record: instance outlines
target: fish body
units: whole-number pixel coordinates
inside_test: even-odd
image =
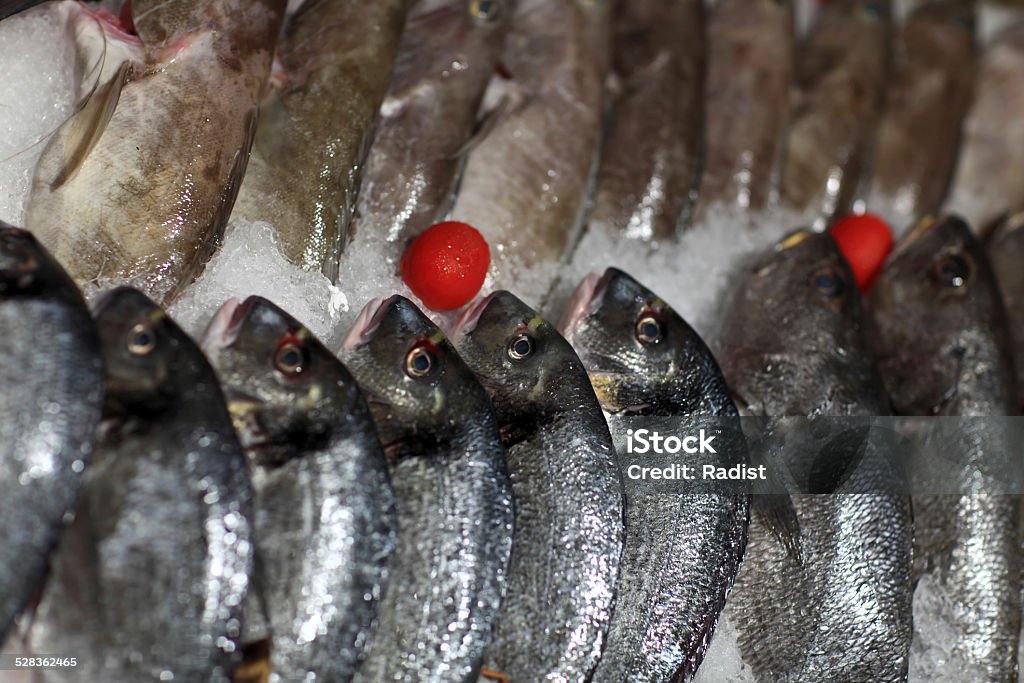
[[[598,682],[690,680],[699,666],[737,572],[745,548],[750,502],[749,488],[741,482],[731,482],[715,492],[670,494],[626,490],[625,543],[621,564],[618,592],[606,647],[592,680]],[[567,312],[562,332],[575,348],[591,379],[613,435],[626,433],[627,417],[641,415],[684,418],[697,415],[730,419],[738,415],[715,360],[697,334],[656,295],[622,271],[611,268],[601,278],[589,277],[581,284]],[[711,458],[717,466],[728,467],[745,462],[746,450],[725,449]]]
[[[913,546],[910,501],[899,484],[901,475],[870,431],[856,442],[860,459],[849,458],[838,440],[821,449],[786,447],[779,460],[802,486],[792,496],[800,529],[801,556],[795,557],[758,522],[752,525],[747,556],[730,599],[727,616],[737,630],[739,653],[758,681],[861,681],[906,681],[911,639],[911,555]],[[870,417],[889,413],[885,391],[866,343],[860,300],[853,277],[831,236],[804,230],[792,233],[754,264],[729,306],[720,338],[720,355],[729,384],[747,403],[752,413],[777,419],[792,416]],[[811,487],[796,473],[822,471],[821,464],[847,476],[834,478],[827,488]]]
[[[90,290],[112,283],[131,283],[163,303],[171,299],[199,273],[221,237],[246,165],[261,91],[268,74],[285,0],[212,0],[190,3],[184,18],[165,17],[153,33],[174,32],[159,42],[143,42],[77,3],[67,4],[70,29],[75,33],[83,75],[84,106],[52,137],[39,161],[27,207],[26,224],[62,263],[80,287]]]
[[[456,354],[450,342],[409,300],[397,295],[383,302],[371,302],[357,321],[345,343],[341,356],[365,393],[387,456],[396,499],[399,533],[389,585],[379,608],[379,624],[356,681],[476,682],[506,585],[506,574],[512,543],[513,507],[504,449],[487,394]]]
[[[508,292],[498,291],[470,307],[453,336],[461,356],[490,394],[505,445],[515,504],[515,528],[507,591],[498,616],[494,638],[486,653],[485,668],[508,675],[514,681],[586,681],[596,665],[604,645],[613,605],[623,539],[623,505],[620,479],[611,437],[586,372],[569,343],[532,309]]]
[[[257,584],[272,632],[270,658],[272,670],[283,680],[351,681],[373,627],[377,604],[386,582],[389,557],[395,542],[394,500],[387,473],[387,466],[367,405],[349,371],[299,322],[266,299],[251,297],[241,304],[232,299],[222,308],[207,331],[203,346],[219,377],[253,471],[255,540],[260,574]]]
[[[252,572],[251,491],[245,455],[237,439],[213,371],[197,347],[163,311],[136,289],[118,288],[104,297],[94,311],[106,373],[105,426],[84,481],[74,521],[63,537],[51,565],[51,573],[28,640],[34,653],[78,653],[79,668],[45,671],[46,680],[184,680],[229,681],[238,660],[244,605]]]
[[[269,221],[278,231],[282,251],[290,261],[310,271],[320,270],[336,283],[339,278],[339,264],[357,197],[363,165],[378,111],[388,87],[405,15],[406,0],[363,2],[356,0],[311,0],[301,7],[285,28],[276,56],[282,70],[263,104],[248,171],[243,182],[234,215],[244,219]]]
[[[594,206],[589,218],[590,227],[646,241],[671,239],[676,233],[694,185],[703,117],[703,88],[705,64],[704,8],[701,0],[686,0],[668,3],[652,0],[618,3],[613,20],[613,61],[612,76],[618,93],[614,100],[597,179]]]
[[[1016,384],[1019,410],[1024,410],[1024,269],[1019,268],[1024,259],[1024,216],[1016,214],[1007,218],[992,232],[987,241],[988,257],[997,280],[1007,316],[1012,347],[1013,362],[1016,375]]]
[[[81,483],[81,471],[91,456],[103,398],[102,364],[97,337],[85,302],[66,273],[29,233],[0,223],[0,326],[6,339],[0,357],[0,495],[0,531],[6,540],[0,552],[0,643],[10,634],[16,616],[25,609],[41,586],[46,573],[47,558],[58,541],[65,515],[72,512]]]

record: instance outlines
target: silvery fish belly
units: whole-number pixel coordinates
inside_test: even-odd
[[[28,641],[34,653],[77,653],[79,668],[45,671],[45,680],[95,681],[179,680],[229,681],[240,654],[243,608],[252,573],[251,490],[244,453],[236,438],[214,372],[193,342],[151,301],[135,289],[120,288],[106,295],[94,311],[106,373],[105,422],[92,464],[87,468],[74,522],[62,538]]]
[[[266,612],[272,634],[269,665],[280,681],[318,680],[349,681],[354,674],[373,627],[395,541],[394,497],[389,483],[387,467],[367,405],[348,370],[298,321],[266,299],[251,297],[242,303],[230,299],[214,318],[206,332],[203,347],[216,370],[253,472],[255,541],[259,572],[254,588]]]
[[[392,574],[379,609],[379,623],[356,681],[476,682],[505,589],[512,539],[513,516],[512,497],[504,450],[488,396],[439,329],[406,298],[394,296],[383,302],[373,301],[365,308],[346,339],[341,355],[367,397],[388,460],[396,501],[399,533]]]
[[[498,616],[494,638],[485,655],[485,667],[514,681],[588,681],[604,646],[611,615],[623,542],[623,502],[613,443],[585,369],[570,346],[549,323],[509,292],[499,291],[472,304],[460,320],[453,336],[460,354],[491,397],[507,453],[515,505],[515,528],[507,591]]]
[[[780,452],[800,528],[799,556],[782,546],[761,522],[752,525],[747,558],[738,576],[726,615],[738,632],[739,653],[759,681],[865,682],[906,680],[911,639],[911,557],[913,548],[910,501],[903,491],[898,467],[889,458],[893,448],[870,433],[853,432],[846,441],[829,440],[821,446],[787,445]],[[752,413],[768,417],[770,424],[783,424],[785,416],[818,416],[821,426],[832,429],[829,417],[887,415],[887,399],[865,339],[860,300],[853,276],[833,240],[826,234],[802,230],[788,235],[754,263],[735,293],[724,322],[719,345],[725,376]]]
[[[83,3],[67,5],[68,23],[78,45],[84,105],[50,140],[36,170],[26,215],[27,226],[52,252],[87,293],[116,284],[132,283],[160,302],[168,302],[200,272],[222,234],[248,159],[259,97],[267,77],[285,0],[210,0],[177,4],[178,14],[163,17],[152,30],[162,38],[147,41],[144,20],[139,38],[124,33],[102,16],[93,16]],[[148,4],[136,3],[135,16]]]
[[[746,482],[722,482],[713,492],[666,494],[626,489],[625,546],[620,566],[619,588],[606,647],[592,680],[604,682],[690,680],[699,667],[734,580],[746,544],[751,492]],[[661,299],[623,272],[611,267],[600,279],[592,275],[580,285],[566,313],[562,331],[576,350],[589,375],[614,436],[624,434],[630,416],[652,416],[678,420],[680,431],[693,415],[732,420],[738,416],[716,362],[699,336]],[[722,468],[746,464],[746,449],[729,449],[709,458]]]
[[[5,540],[0,550],[0,643],[14,626],[14,618],[28,605],[44,581],[48,558],[64,526],[64,516],[73,509],[81,481],[81,472],[91,456],[103,398],[102,365],[96,335],[85,302],[66,273],[29,233],[0,223],[0,327],[5,341],[0,356],[0,533]]]

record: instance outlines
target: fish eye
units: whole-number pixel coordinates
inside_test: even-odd
[[[502,5],[501,0],[471,0],[469,7],[470,14],[474,19],[485,22],[491,22],[497,19],[502,13]]]
[[[532,355],[535,349],[535,343],[533,338],[529,335],[525,333],[521,333],[512,338],[507,348],[508,356],[514,361],[522,361]]]
[[[133,326],[129,331],[126,338],[126,347],[129,353],[136,356],[145,356],[149,354],[156,348],[157,342],[157,337],[150,323],[146,322],[140,322]]]
[[[309,361],[308,353],[304,345],[294,339],[289,338],[281,343],[275,353],[274,360],[274,365],[277,370],[288,376],[298,376],[308,369]]]
[[[436,359],[435,355],[429,348],[422,346],[416,346],[407,353],[405,361],[405,370],[406,374],[413,378],[421,378],[430,374],[436,363]]]
[[[947,253],[935,261],[933,268],[933,276],[939,284],[945,287],[958,288],[966,286],[972,275],[973,269],[970,261],[961,254],[953,253]]]
[[[649,314],[644,314],[638,319],[635,326],[635,335],[637,340],[643,344],[652,345],[660,343],[664,335],[664,324],[656,317]]]
[[[826,266],[816,271],[811,278],[811,283],[817,291],[827,299],[833,299],[842,295],[845,290],[845,283],[841,275],[836,272],[832,267]]]

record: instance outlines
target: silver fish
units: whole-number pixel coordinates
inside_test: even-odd
[[[92,455],[95,428],[99,425],[103,391],[102,364],[96,334],[83,298],[65,272],[28,232],[0,223],[0,325],[5,339],[0,358],[0,486],[0,530],[5,540],[0,549],[0,644],[11,631],[16,616],[29,604],[45,578],[47,558],[57,542],[67,513],[72,511],[81,484],[81,471]]]
[[[367,405],[348,371],[303,325],[266,299],[251,297],[242,303],[232,299],[219,310],[206,333],[203,347],[216,370],[253,471],[256,552],[260,571],[258,585],[273,634],[270,661],[274,673],[287,682],[320,678],[333,681],[350,681],[370,635],[395,539],[394,497],[388,480],[387,467]]]
[[[500,434],[487,394],[456,354],[450,342],[409,300],[395,295],[384,302],[371,302],[356,321],[342,351],[342,357],[366,395],[388,458],[397,507],[399,535],[390,582],[379,609],[380,622],[356,681],[475,682],[503,595],[512,542],[513,513],[512,496]]]
[[[485,653],[486,668],[508,675],[510,681],[587,681],[598,662],[610,622],[623,540],[623,501],[612,439],[585,370],[569,344],[541,316],[510,293],[500,290],[472,304],[461,319],[453,336],[461,356],[490,394],[507,451],[516,515],[507,594],[500,608],[493,641]]]

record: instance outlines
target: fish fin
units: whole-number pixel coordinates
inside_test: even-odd
[[[854,427],[840,432],[818,449],[811,461],[805,475],[806,492],[810,494],[834,495],[847,480],[863,459],[866,450],[869,432],[868,427]]]
[[[56,190],[74,177],[105,131],[117,106],[122,91],[131,71],[131,64],[125,61],[110,80],[91,94],[71,120],[68,139],[65,144],[65,163],[51,184],[51,190]]]
[[[463,158],[492,132],[497,122],[509,108],[511,103],[511,98],[506,96],[502,98],[494,108],[484,111],[482,115],[476,122],[470,136],[458,150],[453,154],[452,158]]]

